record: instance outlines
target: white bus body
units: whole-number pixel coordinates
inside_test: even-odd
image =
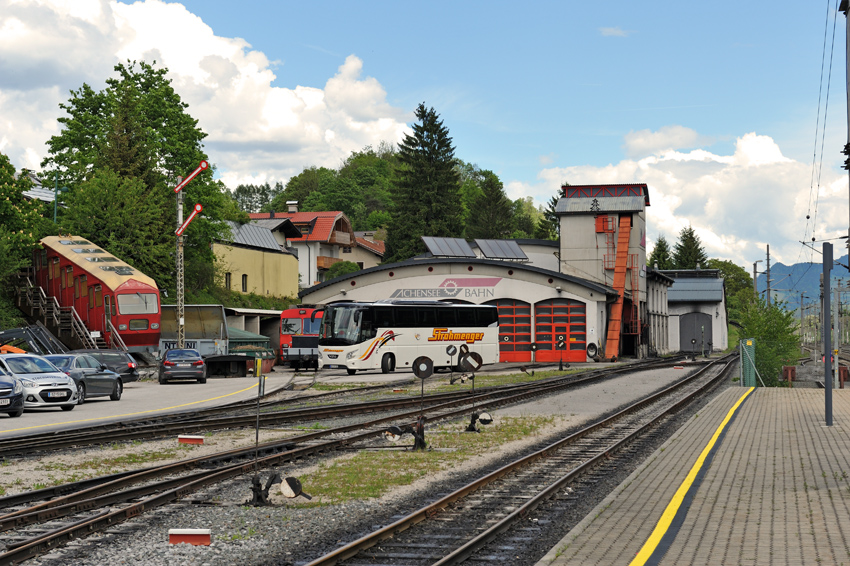
[[[335,303],[325,307],[319,341],[319,368],[346,368],[351,375],[357,371],[380,369],[385,373],[395,370],[411,368],[414,360],[420,356],[430,357],[435,368],[446,368],[458,366],[461,346],[481,355],[484,364],[497,363],[499,356],[499,331],[497,309],[491,306],[443,303],[438,301],[390,301],[373,303]]]

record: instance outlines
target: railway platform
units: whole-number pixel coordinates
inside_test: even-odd
[[[833,426],[825,427],[825,391],[813,389],[755,388],[732,387],[718,396],[676,433],[538,562],[538,566],[587,565],[690,565],[744,564],[757,565],[850,564],[850,445],[850,390],[833,390]]]

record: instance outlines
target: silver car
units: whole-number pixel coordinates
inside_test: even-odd
[[[65,411],[73,410],[78,403],[77,388],[73,379],[58,369],[43,357],[29,354],[2,354],[0,358],[0,365],[7,372],[19,380],[23,386],[24,409],[58,407]]]

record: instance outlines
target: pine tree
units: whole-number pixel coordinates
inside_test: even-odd
[[[535,228],[534,235],[535,239],[552,240],[558,240],[559,235],[560,223],[556,210],[557,204],[560,198],[560,191],[552,196],[548,202],[546,208],[542,210],[543,217],[539,220]]]
[[[674,247],[673,256],[674,269],[696,269],[697,265],[703,268],[706,267],[708,259],[700,240],[691,226],[687,226],[680,231],[679,240]]]
[[[513,210],[513,205],[504,192],[503,185],[496,174],[489,170],[481,171],[481,186],[482,194],[473,201],[466,227],[466,234],[470,238],[498,239],[507,237],[511,231]]]
[[[399,147],[398,157],[399,165],[396,175],[396,185],[393,192],[393,210],[387,236],[385,262],[391,262],[404,260],[426,251],[421,236],[460,237],[463,231],[462,211],[460,204],[460,177],[455,167],[454,150],[449,132],[433,108],[427,109],[423,103],[418,106],[415,115],[419,121],[412,126],[413,134],[405,136]]]
[[[648,266],[654,269],[664,270],[673,269],[674,265],[669,245],[665,237],[661,235],[656,242],[654,247],[647,260]]]

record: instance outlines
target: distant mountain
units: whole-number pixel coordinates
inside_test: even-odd
[[[820,294],[820,279],[823,269],[822,263],[802,263],[790,265],[776,263],[771,265],[771,282],[772,296],[777,297],[787,302],[790,309],[796,310],[800,302],[800,294],[803,293],[807,304],[817,301]],[[838,284],[846,285],[850,284],[850,271],[846,266],[850,265],[847,254],[834,261],[831,277],[833,287]],[[762,296],[766,289],[767,278],[766,274],[758,274],[757,279],[757,288]],[[758,267],[764,270],[764,264],[760,263]]]

